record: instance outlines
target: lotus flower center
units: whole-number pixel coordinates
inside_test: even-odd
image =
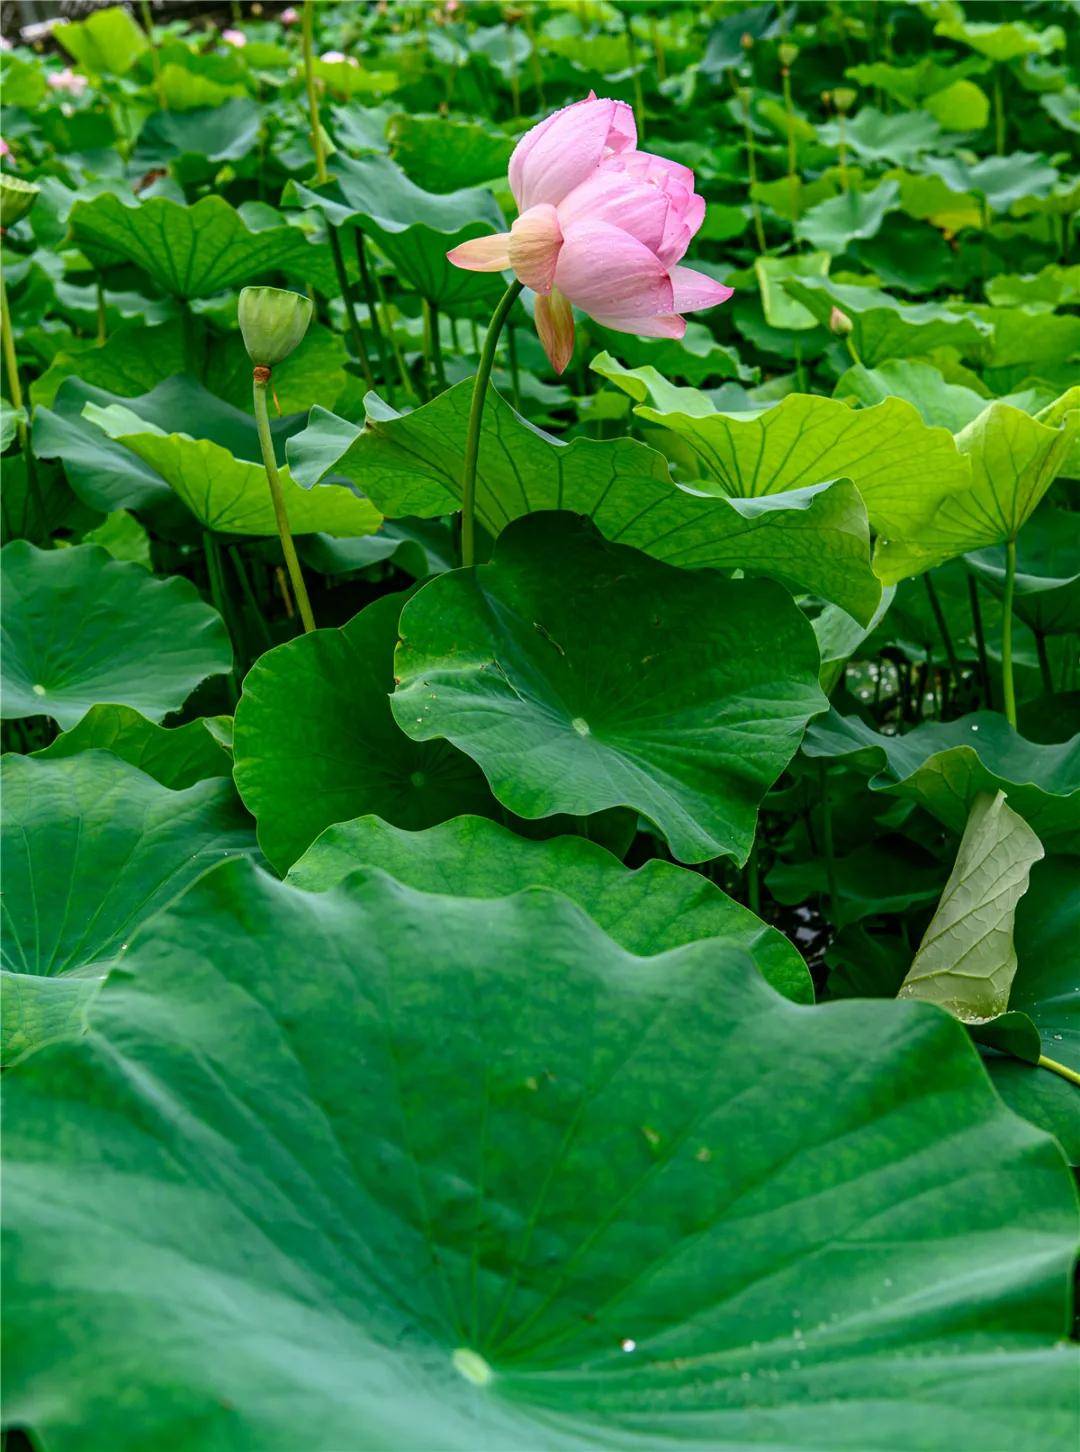
[[[32,688],[34,694],[40,696],[46,695],[46,687],[40,684],[35,683]]]
[[[467,1348],[458,1348],[453,1351],[451,1359],[453,1367],[468,1381],[477,1386],[484,1386],[492,1380],[493,1372],[486,1360],[477,1353]]]
[[[581,737],[586,737],[590,735],[590,728],[588,722],[583,718],[572,718],[571,724],[574,731]]]

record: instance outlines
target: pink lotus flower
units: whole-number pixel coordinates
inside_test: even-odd
[[[46,77],[47,84],[54,90],[77,96],[82,94],[88,84],[88,78],[73,71],[68,67],[61,70],[49,72]]]
[[[354,66],[358,64],[355,58],[348,56],[343,52],[330,50],[321,54],[320,60],[329,64],[347,63]]]
[[[0,137],[0,158],[11,156],[11,149],[7,142]]]
[[[299,13],[295,8],[290,6],[280,13],[280,21],[283,25],[290,26],[296,24],[300,18]]]
[[[454,265],[479,272],[512,269],[518,279],[538,294],[535,313],[538,334],[556,372],[563,372],[574,346],[573,303],[607,329],[647,336],[681,338],[685,332],[684,312],[715,306],[732,296],[732,289],[679,264],[705,216],[705,200],[695,193],[692,169],[636,148],[636,128],[631,108],[625,102],[589,97],[549,116],[523,136],[509,162],[509,184],[520,210],[510,232],[469,240],[446,254]]]
[[[246,46],[247,42],[247,37],[243,32],[233,28],[225,29],[221,32],[221,39],[227,44],[234,47],[239,48]]]

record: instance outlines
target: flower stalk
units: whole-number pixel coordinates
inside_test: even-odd
[[[271,496],[281,545],[293,592],[305,632],[312,632],[316,627],[312,611],[290,527],[272,440],[266,396],[271,377],[271,368],[257,365],[253,370],[253,402],[259,441]]]
[[[1006,542],[1006,566],[1002,610],[1002,664],[1004,713],[1010,726],[1015,730],[1017,726],[1012,643],[1013,607],[1017,558],[1016,540],[1014,536]]]
[[[500,335],[507,318],[523,287],[522,282],[516,281],[509,286],[497,305],[487,330],[474,383],[466,441],[462,481],[462,524],[461,553],[463,566],[472,566],[475,561],[475,494],[480,434],[487,388]]]

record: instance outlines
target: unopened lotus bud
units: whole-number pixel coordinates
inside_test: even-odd
[[[311,299],[295,292],[271,287],[245,287],[240,294],[238,309],[238,321],[248,355],[255,366],[270,368],[283,361],[304,338],[312,317],[313,307]]]
[[[857,94],[855,90],[850,88],[836,88],[832,94],[832,101],[838,111],[845,113],[851,109],[855,102]]]
[[[843,336],[850,334],[853,330],[853,324],[850,318],[834,305],[829,316],[829,328],[832,333]]]
[[[6,229],[22,218],[33,206],[40,192],[40,188],[13,175],[0,173],[0,227]]]
[[[793,44],[789,43],[782,43],[778,49],[778,54],[781,65],[787,68],[791,67],[797,59],[799,54],[799,48]]]

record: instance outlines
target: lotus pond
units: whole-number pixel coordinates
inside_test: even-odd
[[[1080,1428],[1073,1300],[1080,1107],[1080,303],[1076,5],[1061,3],[553,0],[157,6],[82,8],[4,35],[2,67],[2,776],[5,1321],[3,1452],[1066,1452]]]

